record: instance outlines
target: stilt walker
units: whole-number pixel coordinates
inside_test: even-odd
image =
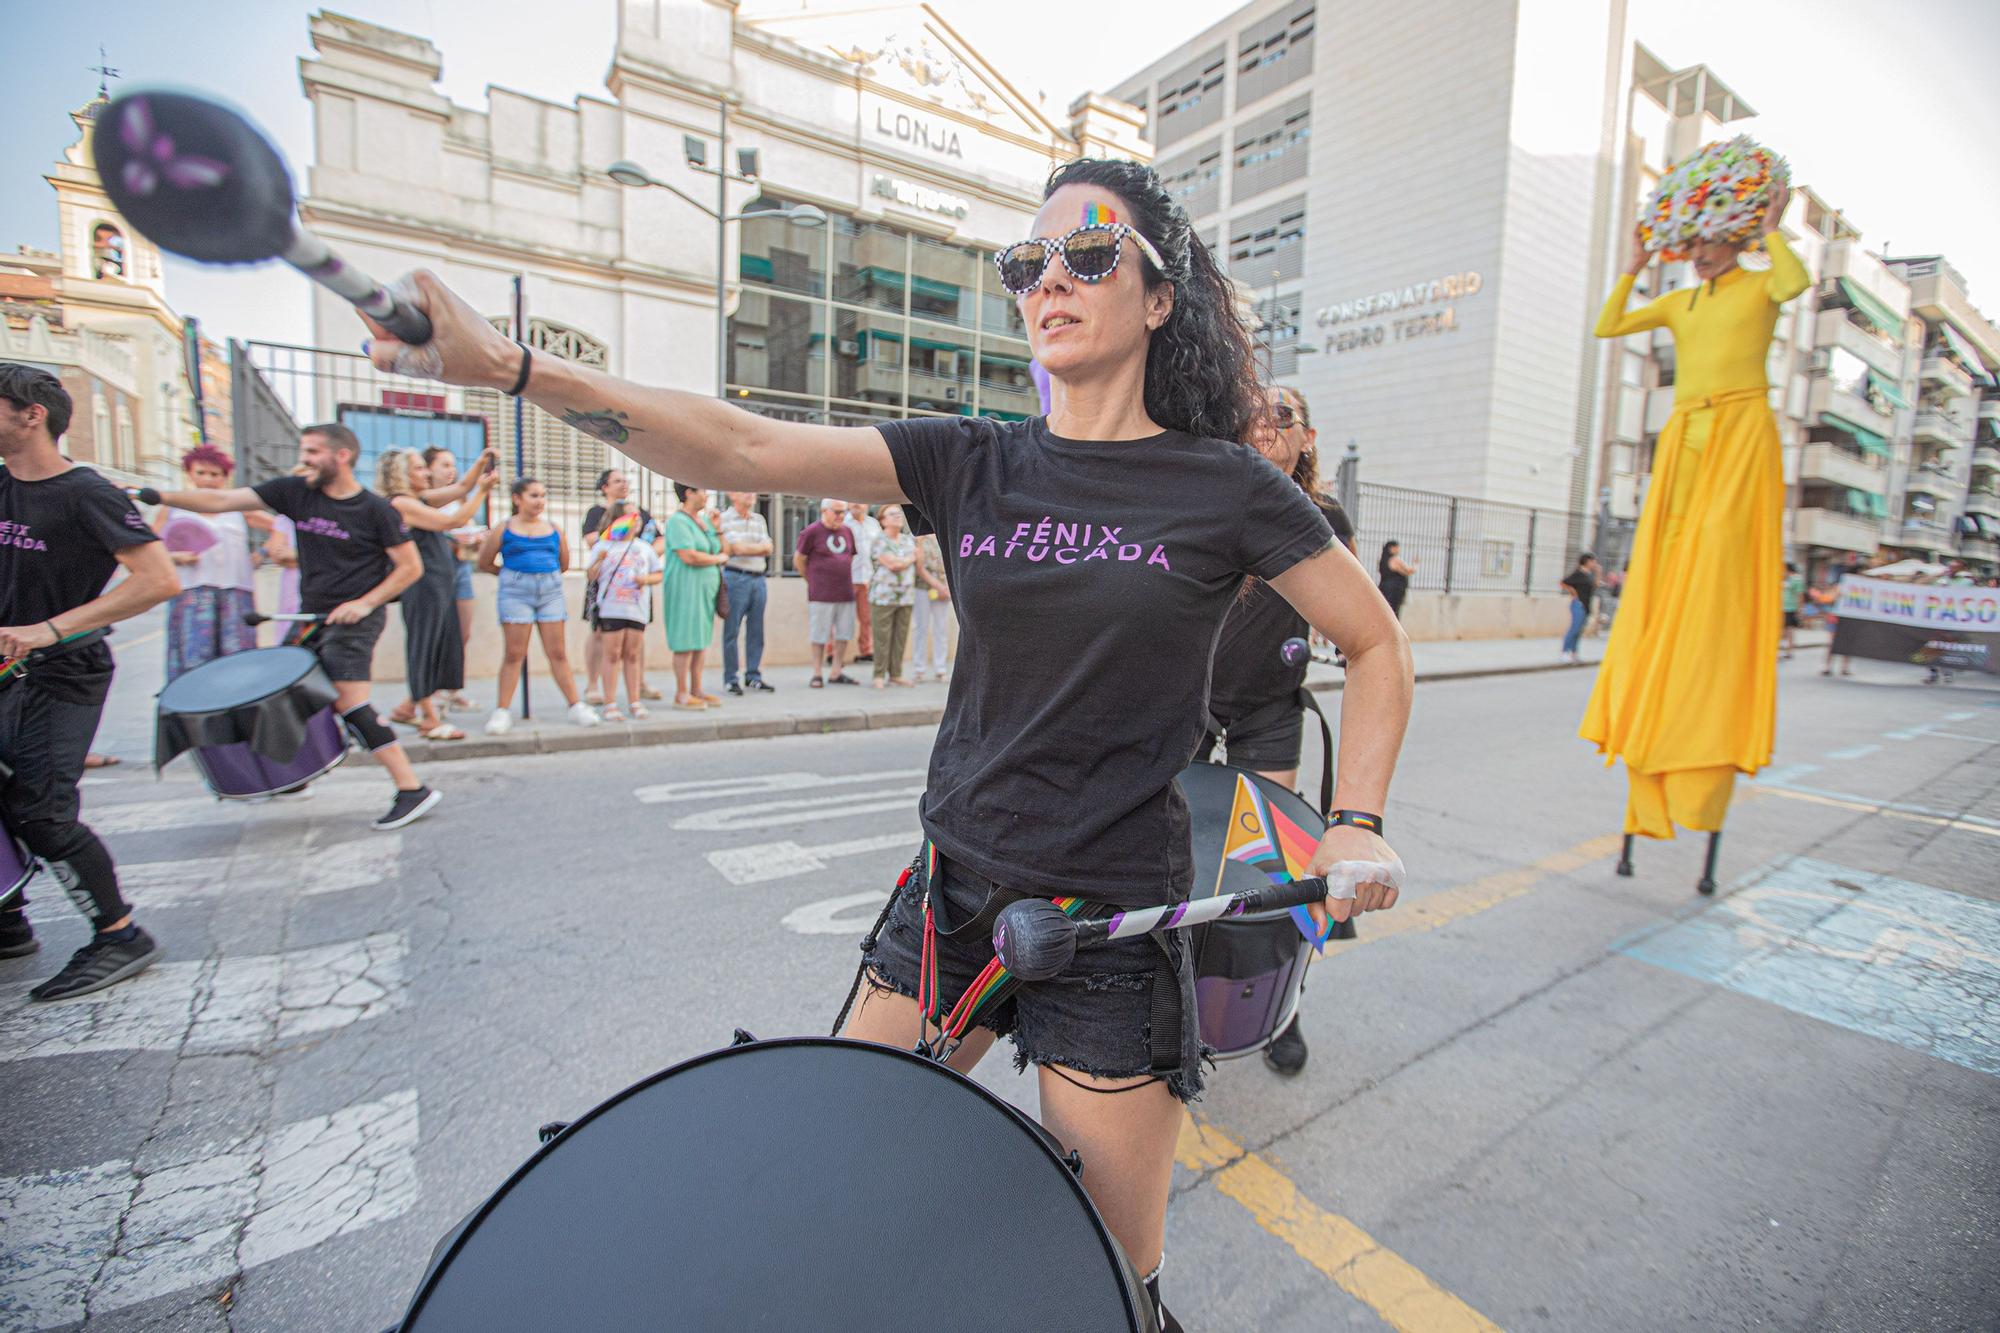
[[[1783,160],[1745,137],[1706,146],[1666,174],[1635,230],[1631,262],[1600,313],[1595,335],[1612,339],[1665,326],[1676,348],[1675,406],[1655,448],[1653,479],[1639,524],[1620,607],[1579,734],[1611,761],[1623,758],[1630,783],[1619,874],[1631,875],[1634,837],[1673,838],[1675,825],[1711,834],[1700,893],[1712,894],[1719,839],[1737,773],[1754,774],[1770,760],[1775,726],[1777,643],[1781,627],[1783,481],[1779,442],[1765,364],[1780,305],[1808,287],[1810,278],[1777,229],[1789,196]],[[1692,261],[1697,283],[1626,311],[1635,280],[1655,255]],[[1737,261],[1759,238],[1771,261],[1768,270],[1744,270]]]

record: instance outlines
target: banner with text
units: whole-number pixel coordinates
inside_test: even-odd
[[[1921,585],[1850,575],[1841,582],[1837,610],[1838,619],[1832,649],[1833,654],[2000,674],[2000,589],[1953,585]]]

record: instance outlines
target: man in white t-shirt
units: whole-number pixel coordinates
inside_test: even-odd
[[[873,662],[873,642],[870,607],[869,587],[873,577],[873,553],[881,538],[883,530],[878,519],[870,514],[868,506],[861,502],[849,502],[847,526],[854,536],[856,550],[853,562],[854,597],[856,608],[855,662]]]

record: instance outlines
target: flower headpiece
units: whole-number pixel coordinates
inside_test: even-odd
[[[1711,142],[1668,170],[1641,213],[1640,226],[1644,246],[1670,260],[1683,259],[1697,241],[1744,241],[1756,236],[1773,194],[1788,179],[1789,167],[1783,158],[1745,135],[1730,140]]]

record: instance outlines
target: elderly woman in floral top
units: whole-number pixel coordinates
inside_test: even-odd
[[[873,548],[869,598],[875,638],[873,685],[879,690],[889,683],[907,687],[912,683],[902,672],[915,600],[917,554],[915,539],[906,532],[904,515],[899,506],[889,505],[879,515],[883,531]]]
[[[913,680],[921,683],[925,678],[928,663],[938,682],[943,684],[948,678],[949,625],[952,615],[951,595],[941,548],[936,537],[928,534],[918,537],[918,582],[912,627]]]

